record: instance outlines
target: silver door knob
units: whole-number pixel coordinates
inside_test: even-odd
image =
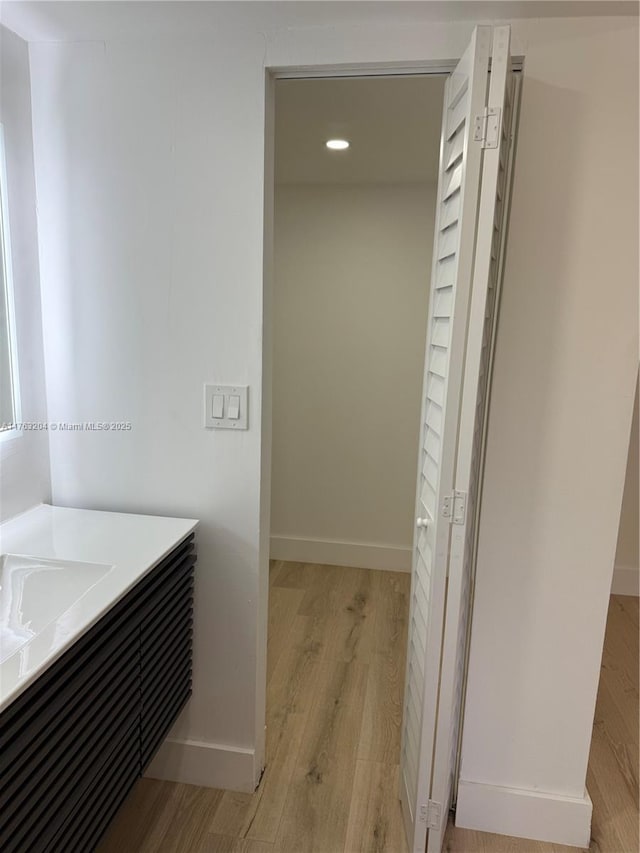
[[[429,526],[430,524],[430,519],[424,518],[419,518],[421,517],[417,518],[416,524],[418,528],[425,528]]]

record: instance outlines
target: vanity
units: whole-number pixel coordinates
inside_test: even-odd
[[[0,526],[0,849],[5,853],[93,851],[119,807],[156,752],[191,694],[195,520],[70,509],[42,505]]]

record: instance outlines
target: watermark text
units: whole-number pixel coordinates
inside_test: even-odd
[[[0,431],[13,430],[26,431],[93,432],[124,432],[131,431],[133,427],[132,422],[128,421],[93,421],[75,422],[53,421],[46,422],[42,421],[23,421],[23,422],[0,423]]]

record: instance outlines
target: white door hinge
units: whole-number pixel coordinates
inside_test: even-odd
[[[501,123],[501,109],[496,107],[485,107],[483,113],[475,117],[474,128],[474,141],[481,142],[483,148],[496,149],[498,145],[500,137]]]
[[[436,829],[440,828],[441,822],[442,808],[440,803],[432,800],[429,800],[427,804],[421,805],[419,811],[419,819],[423,824],[424,822],[429,829]]]
[[[453,494],[444,497],[442,509],[442,516],[451,523],[461,525],[465,523],[466,513],[466,501],[467,493],[463,491],[454,490]]]

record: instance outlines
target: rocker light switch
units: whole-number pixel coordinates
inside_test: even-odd
[[[224,395],[215,394],[213,395],[212,414],[213,419],[219,419],[223,418],[224,414]]]
[[[228,411],[227,416],[229,420],[238,420],[240,415],[240,397],[236,395],[229,395]]]
[[[248,386],[204,385],[204,427],[211,429],[229,429],[244,430],[248,429]]]

